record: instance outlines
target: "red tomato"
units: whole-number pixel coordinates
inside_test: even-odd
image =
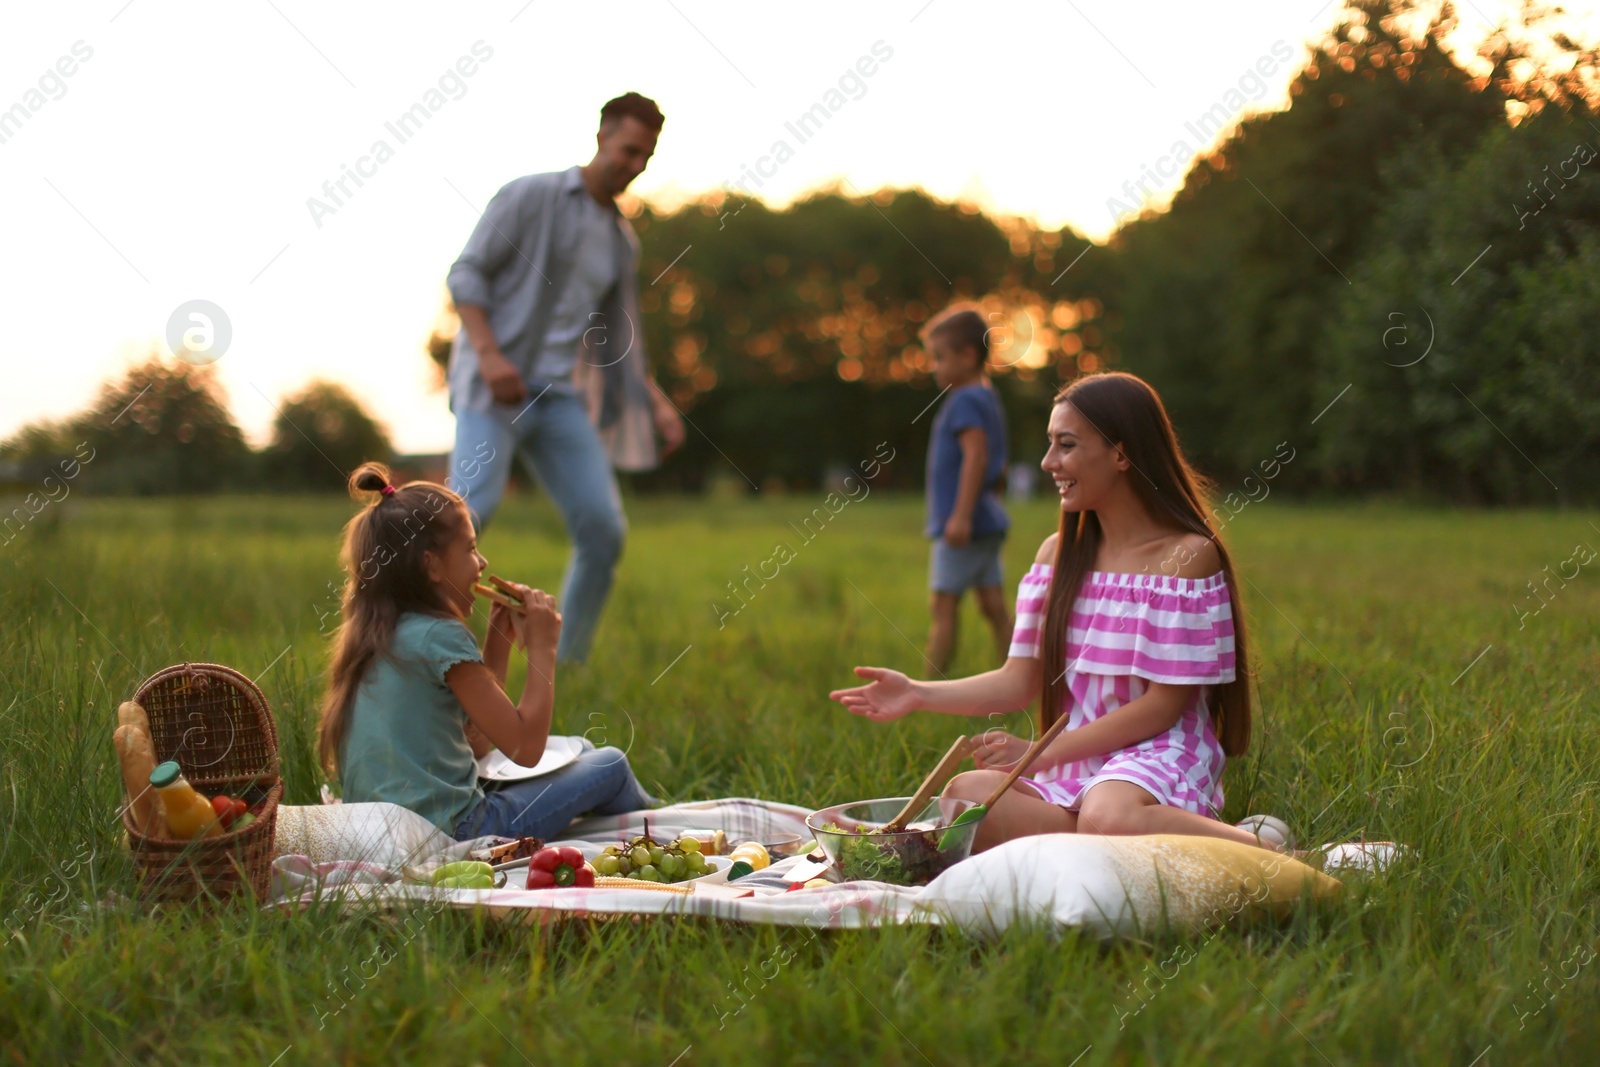
[[[211,804],[217,818],[222,824],[225,829],[232,825],[234,816],[233,811],[234,800],[224,795],[217,795],[211,799]]]

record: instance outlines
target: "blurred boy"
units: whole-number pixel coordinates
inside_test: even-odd
[[[958,305],[939,314],[920,334],[933,365],[934,380],[948,394],[932,424],[926,476],[927,518],[926,535],[933,540],[930,563],[931,611],[932,617],[927,657],[937,672],[944,673],[955,644],[959,603],[965,590],[973,587],[981,612],[989,624],[998,658],[1005,661],[1013,625],[1003,593],[1000,553],[1010,523],[999,494],[1007,458],[1005,418],[1001,402],[986,372],[988,353],[987,327],[978,310]]]

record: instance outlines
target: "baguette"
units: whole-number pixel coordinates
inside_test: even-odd
[[[135,726],[144,732],[147,737],[153,736],[145,709],[135,701],[130,700],[122,703],[118,709],[118,726]]]
[[[158,795],[150,783],[150,775],[156,764],[154,749],[148,734],[138,726],[129,724],[118,727],[114,734],[114,744],[118,754],[124,783],[128,796],[133,826],[146,837],[166,838],[171,836],[165,822]]]

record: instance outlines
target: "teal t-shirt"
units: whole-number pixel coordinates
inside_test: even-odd
[[[472,632],[458,619],[408,612],[399,618],[390,655],[374,661],[359,685],[348,715],[349,724],[339,762],[342,798],[346,802],[392,802],[420,814],[449,835],[472,808],[483,799],[471,748],[463,732],[467,715],[445,680],[446,672],[457,662],[483,662]]]

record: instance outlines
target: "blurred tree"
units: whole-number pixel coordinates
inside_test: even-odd
[[[1394,491],[1478,502],[1551,500],[1560,485],[1570,494],[1592,495],[1595,459],[1600,453],[1600,348],[1588,333],[1600,303],[1600,138],[1582,115],[1551,107],[1511,127],[1491,129],[1455,166],[1437,166],[1416,186],[1397,195],[1378,219],[1387,240],[1355,267],[1355,284],[1340,295],[1329,333],[1320,389],[1329,396],[1348,384],[1352,401],[1320,441],[1314,461],[1332,483],[1364,491]]]
[[[1570,157],[1595,100],[1597,54],[1564,35],[1554,9],[1529,3],[1487,37],[1475,56],[1453,53],[1445,43],[1457,29],[1454,7],[1411,0],[1351,0],[1341,20],[1291,83],[1288,110],[1250,118],[1192,167],[1169,212],[1144,216],[1113,235],[1112,253],[1121,275],[1108,289],[1117,320],[1113,335],[1124,366],[1160,389],[1200,466],[1225,479],[1238,478],[1285,440],[1316,455],[1290,485],[1312,488],[1401,489],[1480,501],[1549,498],[1552,483],[1506,445],[1495,426],[1560,467],[1595,459],[1593,437],[1542,424],[1517,438],[1515,414],[1548,389],[1517,367],[1592,368],[1585,348],[1551,329],[1552,306],[1536,311],[1529,286],[1549,284],[1562,294],[1561,316],[1600,313],[1580,279],[1600,182],[1562,193],[1536,231],[1522,232],[1514,209],[1555,164]],[[1433,315],[1440,334],[1426,368],[1398,368],[1426,345],[1423,308]],[[1592,372],[1554,409],[1574,413],[1593,410]],[[1385,329],[1407,321],[1416,344],[1405,352],[1384,349],[1408,334]],[[1493,255],[1452,282],[1492,244]]]
[[[86,441],[94,449],[95,459],[84,467],[83,483],[94,492],[146,494],[194,494],[245,488],[253,483],[253,455],[227,410],[226,399],[212,368],[153,358],[127,372],[120,381],[105,382],[93,407],[68,422],[67,440]]]
[[[1038,453],[1056,379],[1109,363],[1104,300],[1098,295],[1108,267],[1091,255],[1062,274],[1090,245],[1072,230],[1042,231],[1022,220],[990,218],[968,205],[943,203],[920,191],[881,190],[865,198],[827,189],[780,210],[732,192],[714,194],[668,213],[644,208],[633,222],[645,247],[640,272],[644,337],[659,381],[690,423],[686,445],[658,471],[632,479],[639,488],[698,490],[713,469],[758,488],[774,480],[795,488],[816,487],[827,469],[863,464],[886,441],[897,453],[876,484],[919,487],[930,417],[921,417],[938,395],[916,332],[934,314],[957,299],[977,302],[991,322],[994,373],[1011,410],[1012,449],[1024,458]],[[449,338],[436,333],[427,346],[436,363],[448,359]]]
[[[74,446],[81,438],[73,439],[71,422],[65,420],[44,420],[23,426],[10,438],[0,443],[0,457],[12,460],[33,461],[71,454]]]
[[[388,462],[394,453],[387,434],[344,387],[327,381],[313,381],[297,394],[283,400],[274,423],[272,441],[261,457],[264,476],[274,487],[296,491],[345,492],[349,472],[368,460]]]
[[[1304,445],[1319,431],[1311,422],[1333,397],[1317,369],[1328,318],[1366,250],[1390,239],[1372,220],[1405,184],[1405,160],[1453,161],[1485,131],[1505,121],[1505,97],[1497,88],[1486,88],[1454,62],[1441,40],[1454,27],[1448,11],[1422,27],[1390,12],[1415,6],[1359,0],[1291,83],[1289,109],[1247,119],[1211,153],[1196,161],[1167,214],[1147,216],[1122,228],[1113,241],[1123,273],[1112,302],[1122,314],[1117,338],[1126,369],[1146,377],[1161,392],[1200,464],[1230,481],[1273,453],[1276,442]]]

